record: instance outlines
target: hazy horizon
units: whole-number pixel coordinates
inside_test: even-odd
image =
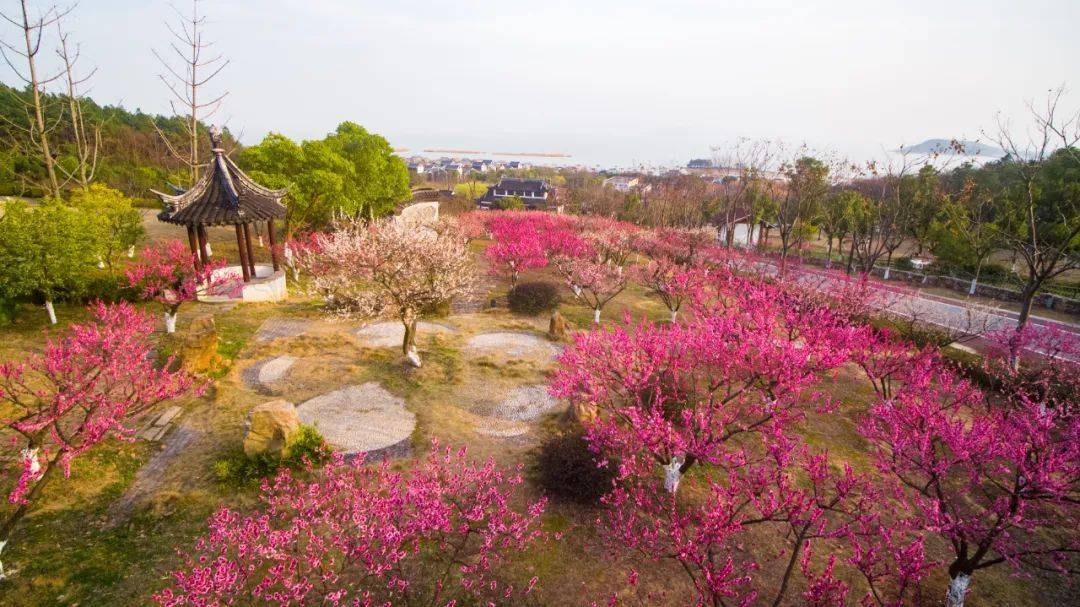
[[[1080,16],[1078,5],[1065,1],[1018,4],[1007,2],[835,2],[822,7],[773,2],[459,2],[423,1],[400,5],[340,0],[207,1],[200,4],[207,17],[205,34],[231,62],[205,93],[230,90],[219,114],[208,121],[225,124],[247,144],[257,143],[269,130],[299,139],[319,138],[347,119],[386,136],[395,147],[570,153],[564,163],[609,166],[680,164],[740,137],[779,139],[864,160],[886,150],[932,138],[982,139],[998,111],[1020,122],[1025,118],[1024,101],[1043,98],[1050,87],[1080,83],[1073,66],[1080,42],[1072,30]],[[169,113],[168,92],[156,76],[161,70],[150,48],[166,49],[169,3],[101,0],[78,6],[65,25],[81,44],[86,63],[100,68],[88,93],[97,101],[155,113]],[[1067,94],[1066,106],[1076,107],[1077,94]],[[15,83],[8,70],[3,82]]]

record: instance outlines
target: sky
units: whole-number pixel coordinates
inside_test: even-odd
[[[1080,108],[1080,1],[884,0],[849,2],[535,0],[531,1],[203,0],[204,34],[231,62],[205,93],[230,92],[213,122],[224,123],[248,145],[275,131],[297,139],[319,138],[347,119],[386,136],[395,147],[569,153],[568,162],[605,166],[678,165],[743,137],[776,139],[830,151],[861,162],[898,146],[933,138],[982,138],[981,131],[993,129],[998,111],[1023,125],[1026,103],[1063,84],[1076,88],[1065,97],[1068,108]],[[190,0],[82,0],[66,23],[89,65],[98,66],[89,94],[96,100],[157,113],[169,112],[168,92],[157,77],[162,70],[150,49],[168,50],[167,20],[190,8]],[[20,33],[8,28],[8,41]]]

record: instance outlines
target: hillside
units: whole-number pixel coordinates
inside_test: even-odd
[[[182,118],[148,114],[139,110],[131,111],[119,106],[100,105],[89,98],[82,98],[82,109],[88,132],[97,127],[100,134],[96,181],[118,189],[137,199],[150,201],[149,188],[161,189],[167,181],[185,184],[185,175],[179,162],[172,157],[156,131],[155,126],[178,142],[183,139],[184,125]],[[28,92],[0,84],[0,160],[0,195],[40,196],[42,192],[40,185],[45,179],[44,165],[33,149],[27,149],[25,135],[20,129],[26,122],[24,100],[28,100]],[[58,164],[71,163],[73,136],[68,118],[68,102],[66,96],[50,95],[46,97],[47,122],[57,125],[49,136]],[[205,150],[201,153],[205,158],[209,153],[209,143],[204,139]],[[226,133],[227,146],[236,145],[231,136]]]

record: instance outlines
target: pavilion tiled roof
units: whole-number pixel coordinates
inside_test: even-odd
[[[282,218],[286,215],[286,207],[280,202],[287,190],[272,190],[257,183],[245,174],[231,159],[226,156],[220,146],[220,134],[213,130],[211,134],[214,158],[195,184],[185,191],[172,195],[154,191],[164,204],[166,209],[157,215],[160,221],[182,225],[205,226],[238,224]]]

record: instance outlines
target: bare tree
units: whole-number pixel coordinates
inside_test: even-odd
[[[38,60],[45,29],[59,22],[61,18],[70,13],[73,7],[61,9],[54,5],[36,17],[31,18],[27,0],[20,0],[20,12],[15,18],[0,12],[0,17],[21,30],[23,39],[19,46],[0,40],[0,54],[11,69],[27,86],[31,94],[31,100],[28,104],[22,97],[17,97],[27,108],[27,126],[13,125],[26,134],[32,146],[38,149],[46,169],[48,180],[46,189],[53,197],[60,197],[60,187],[55,168],[55,163],[50,148],[48,134],[56,127],[47,125],[43,90],[46,85],[59,79],[65,72],[41,76]],[[20,67],[17,62],[26,64]]]
[[[714,163],[718,168],[731,170],[732,174],[721,177],[720,202],[720,211],[718,215],[726,245],[732,246],[734,238],[734,226],[738,223],[748,223],[751,227],[761,219],[755,209],[756,196],[763,183],[768,183],[778,157],[782,153],[783,144],[777,141],[758,139],[741,138],[731,145],[714,147],[712,149]]]
[[[191,14],[186,15],[177,10],[177,26],[165,24],[174,39],[168,46],[180,61],[177,68],[157,50],[153,51],[165,70],[159,77],[173,96],[169,103],[175,115],[180,107],[187,118],[187,151],[180,150],[159,127],[157,132],[173,156],[190,169],[192,184],[198,179],[200,163],[198,147],[199,143],[198,126],[200,120],[208,118],[220,108],[221,102],[229,93],[225,92],[207,101],[202,101],[201,90],[228,65],[229,61],[219,54],[208,59],[203,56],[214,43],[204,41],[202,31],[206,18],[199,13],[199,0],[192,0]]]
[[[1034,298],[1045,282],[1071,269],[1080,267],[1080,199],[1070,190],[1056,193],[1041,182],[1053,156],[1059,152],[1075,163],[1080,163],[1080,152],[1075,148],[1080,141],[1080,111],[1067,114],[1058,109],[1065,89],[1060,87],[1049,92],[1045,105],[1040,107],[1029,101],[1028,106],[1034,124],[1026,132],[1026,141],[1022,140],[1005,118],[997,116],[997,132],[987,136],[1009,154],[1005,166],[1019,182],[1019,188],[1008,196],[1015,220],[1011,228],[1002,230],[1003,241],[1026,265],[1027,275],[1022,294],[1017,330],[1022,329],[1029,317]]]
[[[87,82],[97,71],[96,66],[84,75],[76,75],[76,65],[81,55],[81,50],[78,45],[70,46],[69,41],[69,33],[64,32],[58,20],[57,27],[60,46],[57,50],[57,54],[63,64],[68,101],[68,111],[70,118],[75,153],[76,165],[70,172],[61,163],[55,166],[64,174],[67,181],[74,180],[83,188],[87,188],[93,180],[97,164],[102,123],[95,124],[92,129],[92,142],[87,133],[87,128],[82,106],[81,86]]]

